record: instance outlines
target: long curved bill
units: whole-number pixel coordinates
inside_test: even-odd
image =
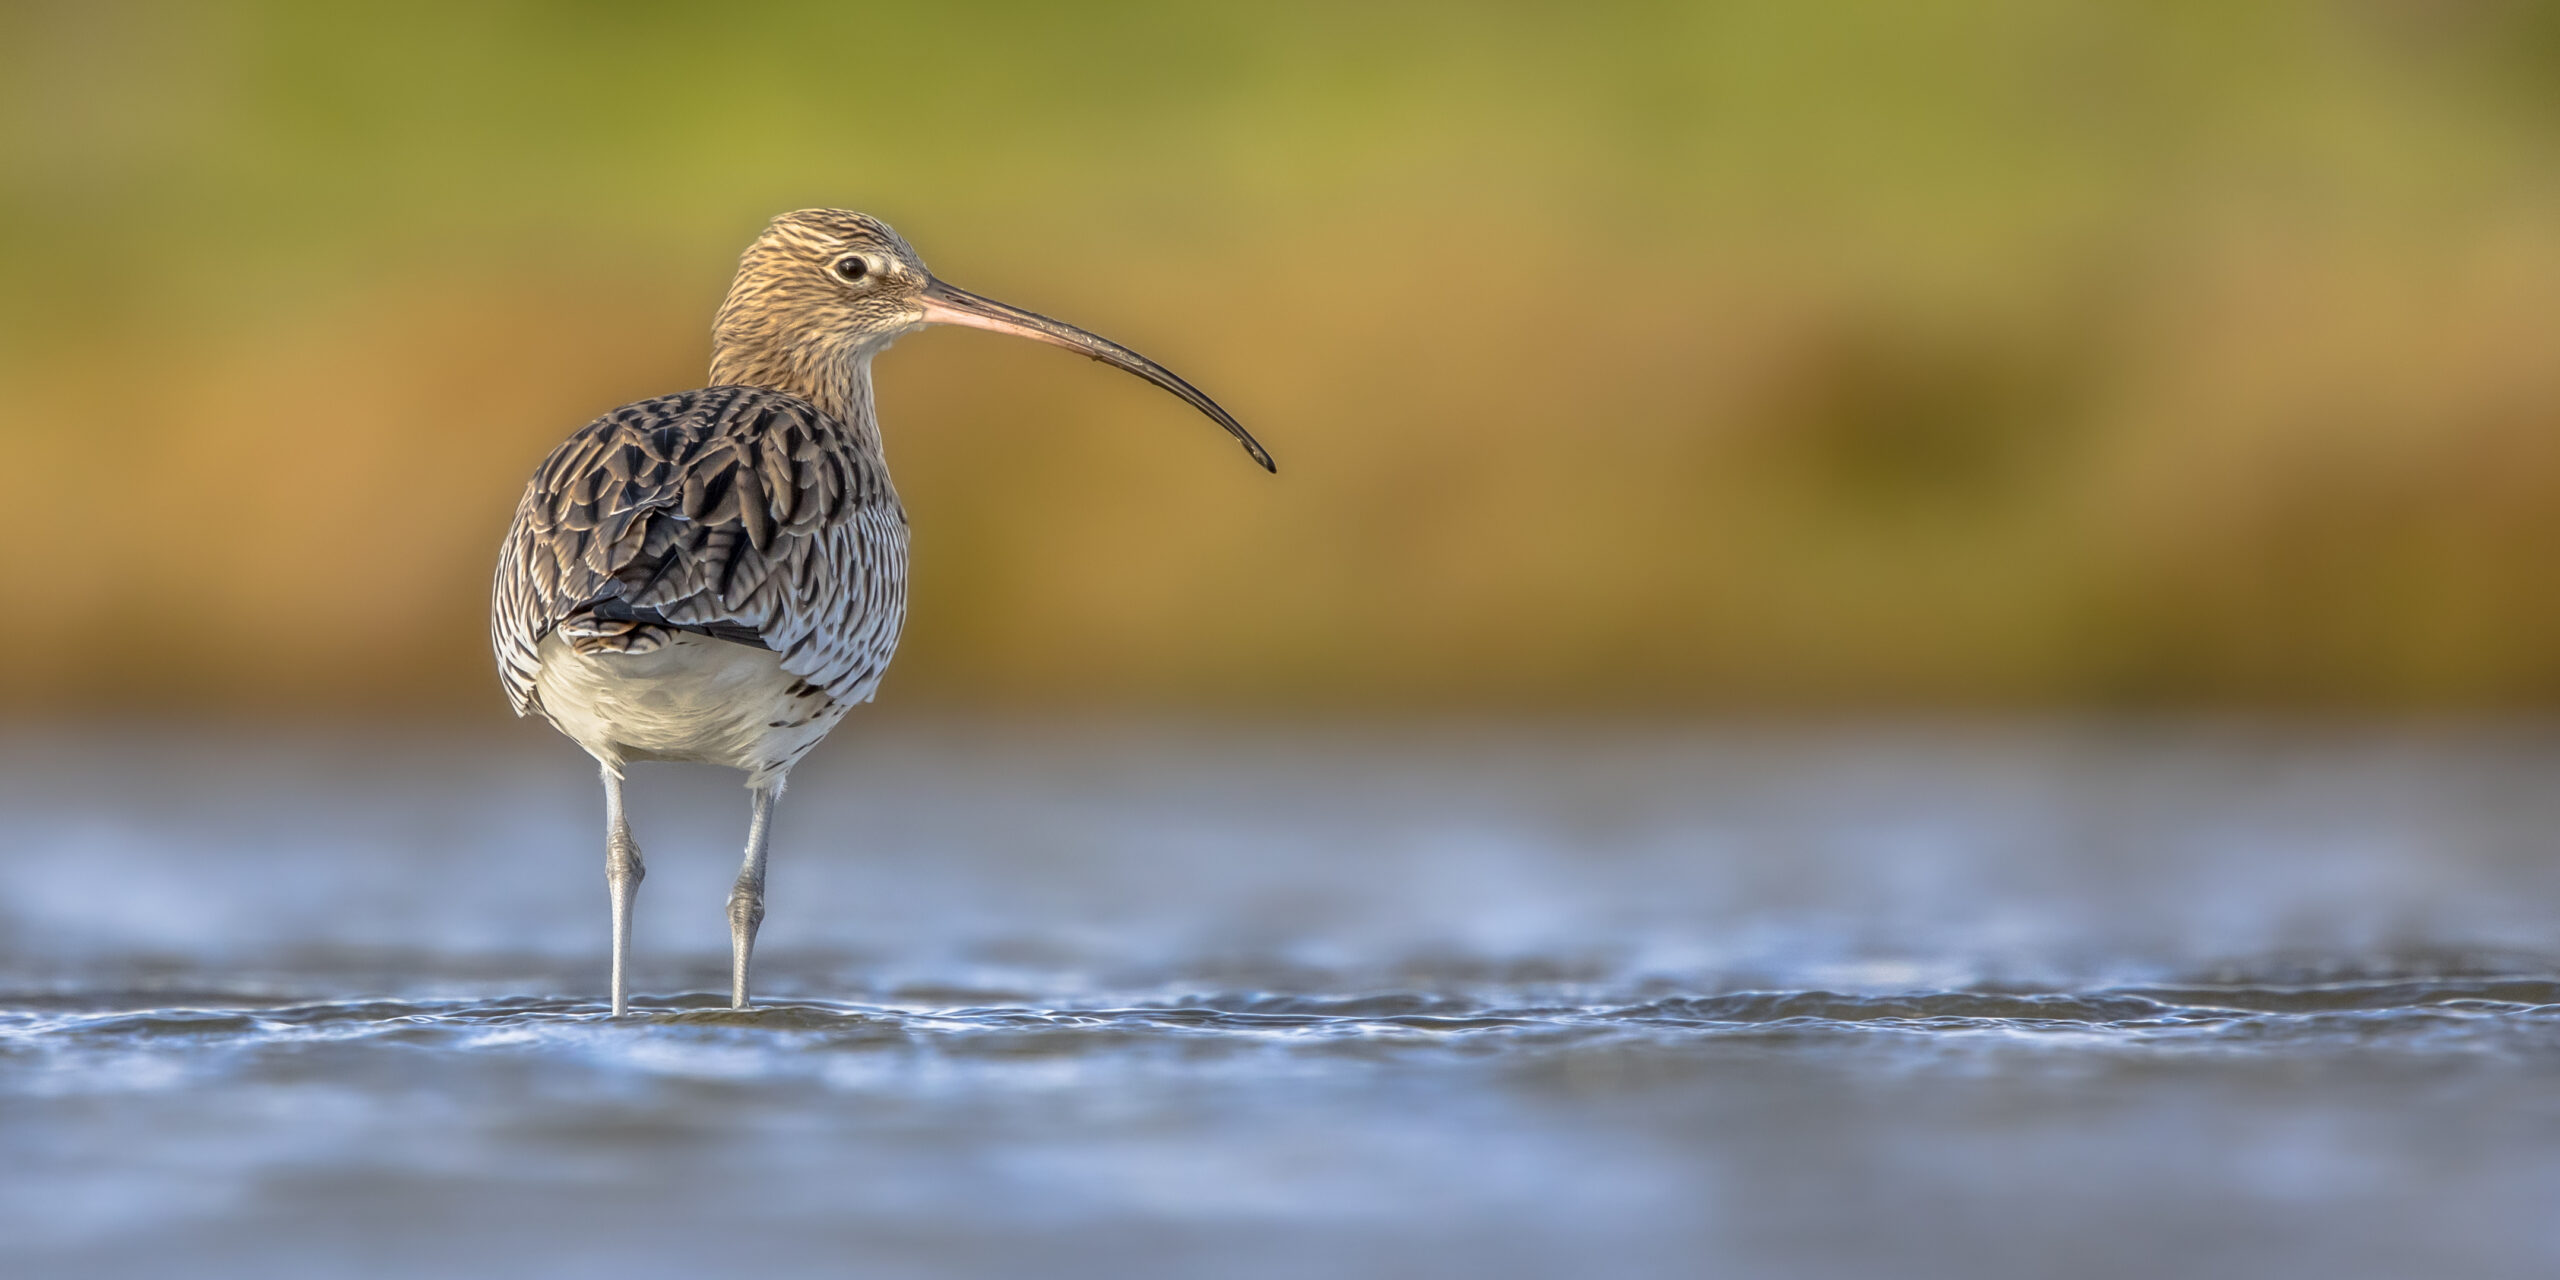
[[[921,291],[925,323],[969,326],[1036,340],[1073,351],[1143,378],[1187,402],[1226,429],[1266,471],[1277,473],[1272,457],[1230,414],[1199,390],[1170,371],[1134,351],[1076,327],[963,290],[934,279]]]

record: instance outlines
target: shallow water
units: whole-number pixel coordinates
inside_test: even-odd
[[[746,805],[727,774],[641,767],[633,796],[651,871],[639,903],[638,1018],[603,1017],[599,797],[572,750],[539,734],[382,736],[18,729],[0,747],[0,1273],[343,1275],[1392,1275],[2535,1276],[2560,1271],[2560,738],[2520,731],[2329,735],[2242,728],[1281,731],[878,721],[852,730],[805,767],[781,810],[754,1012],[726,1010],[724,898]]]

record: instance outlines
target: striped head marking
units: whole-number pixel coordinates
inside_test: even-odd
[[[750,364],[810,367],[861,357],[925,322],[919,296],[932,277],[912,248],[883,221],[852,211],[809,208],[776,217],[747,249],[715,325],[715,370],[723,355],[751,357]]]
[[[869,401],[863,371],[871,357],[898,337],[928,325],[949,324],[986,329],[1060,346],[1134,374],[1177,396],[1219,423],[1266,469],[1274,469],[1269,456],[1231,416],[1191,385],[1138,353],[1073,326],[951,286],[933,277],[915,251],[886,223],[859,212],[807,208],[777,216],[748,248],[715,323],[712,375],[716,383],[763,386],[803,394],[831,407]]]

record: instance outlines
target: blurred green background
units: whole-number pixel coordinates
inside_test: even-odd
[[[1744,708],[2551,707],[2560,681],[2560,6],[2511,0],[1878,2],[1653,5],[11,4],[0,8],[0,498],[11,604],[0,705],[21,712],[391,708],[489,716],[500,706],[481,632],[493,550],[524,477],[553,442],[605,408],[702,381],[708,323],[737,253],[774,212],[828,203],[887,217],[947,279],[1115,336],[1183,372],[1252,425],[1283,463],[1265,478],[1206,422],[1136,381],[1033,345],[951,330],[908,339],[878,370],[891,456],[916,529],[914,618],[883,701],[905,705],[1665,711]]]

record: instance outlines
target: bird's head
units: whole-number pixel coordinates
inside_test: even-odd
[[[747,250],[714,327],[713,380],[811,393],[857,377],[870,356],[905,334],[936,323],[978,327],[1063,347],[1136,375],[1184,400],[1226,429],[1265,470],[1277,470],[1269,455],[1231,415],[1190,384],[1142,355],[1084,330],[951,286],[933,277],[915,251],[885,222],[846,210],[812,209],[791,212],[776,218]]]

